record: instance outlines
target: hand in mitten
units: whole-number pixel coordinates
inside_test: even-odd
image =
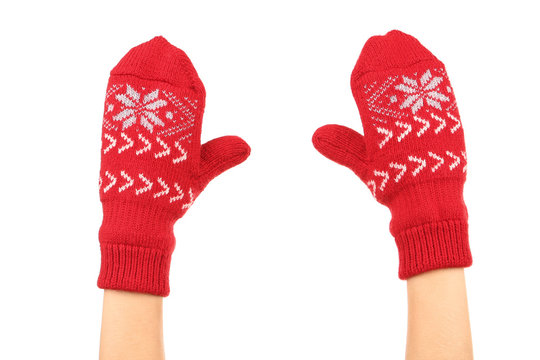
[[[167,296],[169,292],[169,270],[171,257],[175,244],[173,226],[177,219],[181,218],[200,193],[212,179],[224,171],[241,163],[249,156],[250,148],[242,139],[234,136],[225,136],[200,145],[202,119],[205,103],[205,89],[187,55],[161,37],[156,38],[131,49],[111,72],[106,96],[103,123],[100,180],[100,196],[103,207],[103,221],[99,234],[102,258],[98,286],[107,289],[118,289]]]
[[[358,106],[364,130],[364,136],[347,127],[336,125],[326,125],[316,131],[313,137],[314,147],[326,157],[353,170],[369,188],[375,198],[390,209],[392,216],[390,230],[395,239],[399,254],[399,278],[405,279],[423,272],[441,268],[471,266],[472,260],[468,240],[468,220],[466,207],[463,198],[463,187],[466,176],[466,155],[463,131],[455,98],[444,65],[413,37],[398,31],[393,31],[383,36],[375,36],[369,39],[363,49],[351,76],[352,92]]]

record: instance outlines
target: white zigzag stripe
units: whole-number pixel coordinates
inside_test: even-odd
[[[381,127],[377,127],[377,132],[380,133],[386,134],[386,136],[384,140],[379,143],[379,147],[382,149],[383,146],[391,139],[393,135],[392,131],[390,131],[387,129]]]
[[[122,138],[127,142],[126,145],[122,146],[118,151],[119,154],[125,150],[129,149],[129,148],[133,147],[134,143],[132,139],[128,137],[125,133],[122,132],[121,135]]]
[[[116,177],[111,174],[107,171],[106,170],[105,175],[110,179],[110,183],[104,188],[103,192],[105,193],[109,190],[115,185],[117,180]]]
[[[183,154],[181,156],[172,160],[173,163],[176,164],[183,161],[187,159],[187,151],[182,148],[178,140],[175,143],[175,147]]]
[[[134,181],[133,178],[132,178],[123,171],[121,171],[121,175],[126,181],[126,182],[123,186],[118,189],[119,192],[121,192],[133,185]]]
[[[190,200],[190,202],[183,205],[182,208],[183,209],[189,209],[192,205],[194,201],[193,193],[191,187],[189,190]]]
[[[158,158],[169,155],[170,153],[170,147],[158,137],[156,137],[156,139],[158,142],[164,149],[163,151],[155,154],[155,158]]]
[[[138,135],[139,139],[145,143],[145,147],[142,148],[136,151],[136,155],[139,155],[150,150],[151,149],[151,145],[150,141],[145,138],[140,132]]]
[[[438,162],[436,165],[431,168],[432,172],[434,172],[439,169],[442,164],[444,164],[444,159],[441,157],[431,152],[428,152],[428,155],[433,158],[437,160]]]
[[[414,120],[418,122],[420,122],[424,124],[424,127],[417,132],[417,136],[419,137],[424,134],[426,130],[430,127],[430,125],[429,121],[424,119],[417,116],[414,116]]]
[[[116,145],[116,139],[112,136],[110,134],[106,134],[105,133],[104,138],[110,141],[110,143],[103,151],[104,155],[105,154],[110,150]]]
[[[450,118],[456,122],[456,124],[455,126],[450,129],[452,130],[450,130],[452,134],[456,131],[461,127],[461,123],[459,119],[455,117],[449,112],[447,112],[447,114]]]
[[[389,167],[399,169],[401,169],[400,173],[396,175],[395,179],[394,179],[396,183],[401,179],[405,172],[406,172],[407,168],[405,164],[400,164],[392,162],[392,163],[389,164]]]
[[[451,157],[455,159],[455,160],[449,167],[450,170],[452,170],[460,164],[460,158],[452,153],[453,152],[447,151],[446,150],[446,154]]]
[[[396,126],[398,126],[403,128],[407,128],[397,137],[398,142],[402,142],[400,141],[411,132],[412,128],[412,126],[411,125],[407,123],[403,123],[398,121],[395,122]]]
[[[389,175],[387,171],[380,171],[374,170],[374,175],[380,177],[384,177],[379,187],[380,191],[384,191],[384,189],[389,178]]]
[[[174,183],[174,186],[178,193],[178,195],[174,197],[170,197],[170,203],[171,203],[178,200],[182,199],[184,197],[184,193],[183,192],[178,184],[179,183]]]
[[[141,173],[140,175],[139,173],[139,178],[147,185],[136,190],[136,195],[138,195],[147,191],[151,190],[153,183],[149,180]]]
[[[467,161],[467,156],[465,151],[461,151],[463,157],[465,161],[466,163]],[[467,162],[463,168],[463,172],[466,172],[467,170]]]
[[[374,197],[376,197],[376,184],[374,180],[371,180],[367,182],[368,187],[370,187],[371,192]]]
[[[419,163],[419,166],[412,172],[413,176],[415,176],[426,166],[426,162],[425,160],[411,155],[411,156],[408,157],[409,161],[415,162]]]
[[[153,197],[156,198],[161,196],[166,195],[169,193],[169,187],[162,179],[158,177],[157,179],[158,183],[162,186],[164,190],[161,191],[154,194]]]
[[[434,130],[435,134],[438,134],[440,131],[446,127],[446,121],[442,118],[438,116],[433,113],[431,113],[431,117],[436,120],[440,122],[440,125]]]

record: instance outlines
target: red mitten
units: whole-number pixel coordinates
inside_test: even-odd
[[[175,244],[173,226],[176,220],[183,216],[195,199],[211,180],[224,171],[243,162],[249,156],[250,148],[242,139],[234,136],[220,137],[201,146],[200,142],[202,119],[205,103],[205,89],[187,55],[161,37],[156,38],[131,49],[111,72],[105,102],[103,125],[100,179],[100,196],[103,207],[103,222],[99,232],[102,260],[98,284],[100,288],[125,290],[167,296],[169,292],[169,270],[171,257]]]
[[[313,144],[319,152],[328,158],[353,170],[369,188],[376,199],[390,209],[392,216],[390,230],[397,244],[400,262],[399,277],[405,279],[423,272],[441,268],[471,266],[472,260],[468,240],[468,220],[466,207],[463,198],[463,187],[466,177],[466,157],[463,131],[454,94],[443,64],[413,37],[398,31],[393,31],[383,36],[375,36],[369,39],[363,49],[351,76],[351,86],[362,120],[364,136],[348,128],[337,125],[327,125],[318,129],[313,136]]]

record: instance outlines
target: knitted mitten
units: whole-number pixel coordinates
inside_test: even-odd
[[[232,136],[220,137],[201,146],[200,142],[202,119],[205,103],[205,89],[187,55],[161,37],[156,38],[131,49],[111,72],[106,96],[103,123],[100,180],[100,194],[104,217],[99,233],[102,259],[98,287],[131,291],[167,296],[169,292],[168,277],[171,257],[175,244],[173,226],[176,220],[183,216],[195,199],[211,180],[224,171],[242,162],[249,156],[250,148],[242,139]]]
[[[353,170],[369,188],[376,199],[390,209],[392,216],[390,230],[397,244],[400,262],[399,277],[405,279],[423,272],[439,268],[471,266],[472,260],[468,240],[468,227],[467,212],[463,197],[463,187],[466,176],[466,157],[463,131],[453,91],[443,64],[413,37],[398,31],[392,31],[385,35],[372,37],[365,44],[351,76],[351,86],[362,120],[364,136],[348,128],[337,125],[329,125],[318,128],[313,137],[313,144],[319,152],[328,158]]]

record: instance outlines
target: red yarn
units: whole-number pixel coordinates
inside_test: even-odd
[[[249,156],[250,148],[242,139],[234,136],[227,136],[215,139],[201,146],[200,142],[202,119],[205,102],[205,89],[187,55],[160,36],[131,49],[111,72],[105,102],[103,125],[100,179],[100,195],[104,215],[99,234],[102,258],[98,287],[140,292],[164,296],[169,294],[169,274],[170,260],[175,244],[173,226],[176,220],[184,215],[195,199],[211,180],[224,171],[243,162]]]
[[[390,230],[395,238],[400,258],[399,277],[405,279],[423,272],[439,268],[471,266],[472,262],[468,241],[468,220],[466,207],[463,198],[463,187],[466,176],[466,155],[463,131],[453,91],[443,64],[413,37],[398,31],[392,31],[383,36],[374,36],[367,41],[354,68],[351,78],[352,91],[360,112],[365,136],[340,125],[327,125],[318,129],[313,136],[313,144],[319,152],[330,159],[351,169],[367,184],[375,198],[390,209],[392,214]]]

